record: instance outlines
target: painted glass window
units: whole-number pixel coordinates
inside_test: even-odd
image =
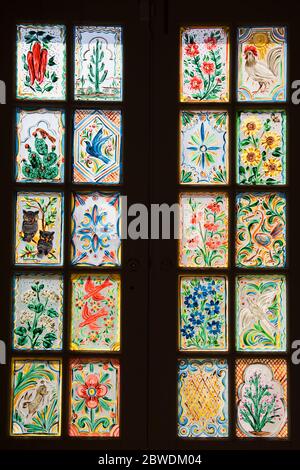
[[[15,276],[13,284],[13,345],[16,350],[62,350],[63,303],[63,280],[61,275],[40,273],[33,273],[31,274],[20,274]]]
[[[185,438],[189,437],[196,438],[223,438],[228,436],[228,366],[226,360],[212,359],[183,359],[179,361],[178,382],[178,436]]]
[[[70,366],[70,387],[71,391],[70,402],[70,412],[69,435],[73,437],[119,437],[119,425],[120,421],[119,412],[120,376],[120,367],[118,359],[80,359],[78,358],[71,361]]]
[[[15,248],[16,264],[21,265],[61,265],[63,258],[63,197],[61,193],[55,192],[49,193],[35,192],[37,193],[22,192],[17,193],[16,208],[16,244]]]
[[[286,95],[287,41],[287,32],[285,27],[244,27],[238,29],[238,101],[286,101]]]
[[[122,136],[121,125],[121,111],[95,110],[90,110],[82,109],[75,111],[74,119],[73,158],[73,181],[76,183],[97,183],[116,184],[120,183],[121,171],[121,140]]]
[[[33,110],[17,109],[16,116],[16,180],[20,182],[26,182],[59,183],[63,182],[64,176],[65,144],[65,114],[63,110],[45,109]]]
[[[123,79],[122,72],[123,61],[122,40],[122,28],[119,26],[75,26],[75,74],[74,79],[75,99],[80,100],[107,101],[122,101],[122,96]]]
[[[11,434],[15,436],[60,436],[61,432],[61,361],[54,359],[41,360],[37,359],[12,359],[12,391],[11,398],[12,402],[11,413]]]
[[[239,267],[284,267],[286,260],[286,199],[284,193],[274,192],[272,193],[242,193],[237,196],[237,222],[236,245],[236,262]]]
[[[245,185],[280,185],[286,183],[286,115],[285,111],[248,111],[239,113],[237,127],[238,131],[237,154],[238,161],[237,166],[238,183]]]
[[[285,359],[268,359],[262,358],[257,360],[251,359],[238,359],[236,365],[236,392],[237,420],[236,433],[238,437],[249,438],[275,438],[286,438],[288,434],[287,411],[287,364]]]
[[[180,116],[180,184],[224,184],[228,183],[228,159],[229,155],[228,134],[228,122],[229,120],[227,111],[205,111],[181,111]]]
[[[286,351],[286,280],[284,275],[272,275],[252,275],[238,276],[236,282],[236,332],[237,330],[236,345],[237,349],[243,351]]]
[[[16,85],[17,83],[16,95],[18,99],[37,100],[64,100],[66,93],[66,46],[65,42],[66,30],[64,25],[17,25],[17,52]]]
[[[105,193],[95,192],[93,193],[75,193],[73,197],[72,224],[72,264],[76,265],[93,266],[119,266],[121,262],[120,215],[120,193]]]
[[[224,193],[182,193],[180,196],[180,232],[179,255],[179,262],[180,266],[189,267],[226,267],[228,262],[228,196]]]
[[[113,351],[118,351],[120,348],[120,276],[116,274],[108,274],[91,273],[89,274],[74,274],[71,279],[72,285],[72,310],[71,333],[71,349],[80,350]]]
[[[227,279],[223,276],[180,276],[180,331],[179,344],[181,350],[198,351],[227,350]]]
[[[229,99],[229,36],[228,29],[224,27],[200,27],[187,27],[181,28],[180,77],[180,97],[181,101],[190,102],[227,102]]]

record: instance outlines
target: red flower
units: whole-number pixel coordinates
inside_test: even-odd
[[[210,239],[206,242],[206,245],[211,249],[215,249],[217,248],[222,244],[220,240]]]
[[[217,43],[217,39],[214,37],[208,37],[204,39],[204,43],[205,43],[208,50],[211,50],[216,48]]]
[[[205,223],[204,225],[204,229],[205,228],[210,231],[213,232],[217,231],[219,226],[217,224],[211,223]]]
[[[194,43],[190,43],[185,47],[185,51],[188,56],[193,57],[198,54],[199,54],[199,47],[198,45]]]
[[[200,89],[203,87],[203,82],[201,78],[197,77],[192,77],[190,81],[190,85],[191,89],[195,90],[199,90]]]
[[[201,65],[202,70],[204,73],[209,75],[213,73],[215,69],[215,66],[213,62],[203,62],[202,67]]]
[[[215,202],[212,203],[207,206],[208,210],[209,208],[212,212],[219,213],[221,209],[221,208],[219,204]]]
[[[255,46],[251,45],[247,45],[244,50],[244,54],[247,54],[247,52],[251,52],[256,56],[258,55],[257,48]]]
[[[200,212],[196,213],[193,213],[191,217],[191,224],[195,224],[199,223],[202,217],[202,213]]]
[[[100,384],[96,375],[92,374],[88,376],[84,385],[80,385],[77,389],[77,393],[80,398],[84,398],[86,403],[87,407],[92,409],[98,407],[98,399],[106,395],[108,390],[107,386]]]

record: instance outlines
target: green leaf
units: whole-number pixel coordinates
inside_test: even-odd
[[[55,309],[51,308],[47,310],[47,315],[52,318],[58,317],[59,315],[57,311]]]
[[[21,326],[20,326],[16,328],[15,329],[14,331],[16,335],[22,336],[26,335],[27,331],[27,329],[25,327]]]

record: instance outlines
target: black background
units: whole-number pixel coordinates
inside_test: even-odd
[[[70,230],[70,193],[77,187],[71,184],[71,112],[78,106],[72,99],[72,28],[74,24],[121,24],[124,28],[124,98],[122,103],[96,103],[97,107],[123,110],[124,155],[124,184],[119,189],[128,196],[128,203],[175,203],[178,199],[178,110],[196,106],[179,104],[179,27],[185,25],[229,25],[231,34],[231,102],[221,108],[229,110],[233,124],[236,110],[242,107],[235,103],[236,66],[236,32],[238,26],[266,25],[286,25],[288,29],[288,102],[274,107],[288,109],[288,184],[286,190],[288,198],[288,266],[285,271],[288,276],[288,344],[298,338],[300,321],[298,286],[299,244],[299,162],[300,148],[299,139],[300,107],[290,103],[291,81],[300,79],[299,50],[299,15],[291,2],[248,2],[238,5],[221,2],[116,0],[112,2],[98,0],[77,4],[69,2],[27,3],[7,2],[1,13],[0,52],[1,80],[5,81],[7,94],[6,105],[0,106],[1,125],[0,132],[0,201],[1,207],[0,226],[1,272],[0,319],[0,338],[7,343],[7,364],[0,366],[0,449],[98,449],[174,449],[193,450],[258,449],[300,449],[300,401],[299,366],[290,365],[290,349],[287,356],[289,367],[289,438],[285,440],[235,439],[234,434],[234,361],[237,356],[234,351],[234,299],[230,295],[230,350],[227,355],[230,369],[230,407],[231,419],[230,438],[221,440],[193,439],[177,439],[177,361],[180,356],[177,349],[177,282],[179,271],[177,267],[177,240],[124,241],[122,256],[122,350],[120,355],[121,367],[121,437],[117,439],[80,439],[67,437],[68,409],[68,358],[75,354],[68,353],[69,301],[65,301],[64,320],[64,353],[48,353],[63,358],[63,424],[61,438],[27,438],[9,437],[10,370],[11,346],[11,283],[13,271],[14,195],[16,190],[61,189],[65,194],[65,262],[66,300],[68,290]],[[66,110],[67,144],[65,184],[52,186],[13,183],[14,159],[14,126],[15,106],[19,104],[15,99],[15,25],[24,22],[67,24],[67,81],[68,99],[62,105]],[[233,182],[228,189],[231,204],[230,221],[232,247],[234,222],[234,198],[237,188]],[[232,295],[235,272],[232,248],[229,277]],[[234,167],[234,126],[232,126],[231,145],[231,171]],[[251,108],[271,108],[275,106],[255,104]],[[80,107],[93,107],[92,103],[85,104],[81,102]],[[34,103],[29,100],[24,106],[32,107]],[[31,356],[42,356],[34,351]]]

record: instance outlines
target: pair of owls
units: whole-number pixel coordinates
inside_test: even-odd
[[[38,230],[38,221],[39,211],[31,211],[23,210],[23,215],[22,230],[24,235],[23,239],[27,242],[31,242]],[[39,230],[39,239],[37,243],[37,247],[38,255],[41,256],[45,255],[46,257],[50,253],[53,247],[54,231],[49,231]]]

